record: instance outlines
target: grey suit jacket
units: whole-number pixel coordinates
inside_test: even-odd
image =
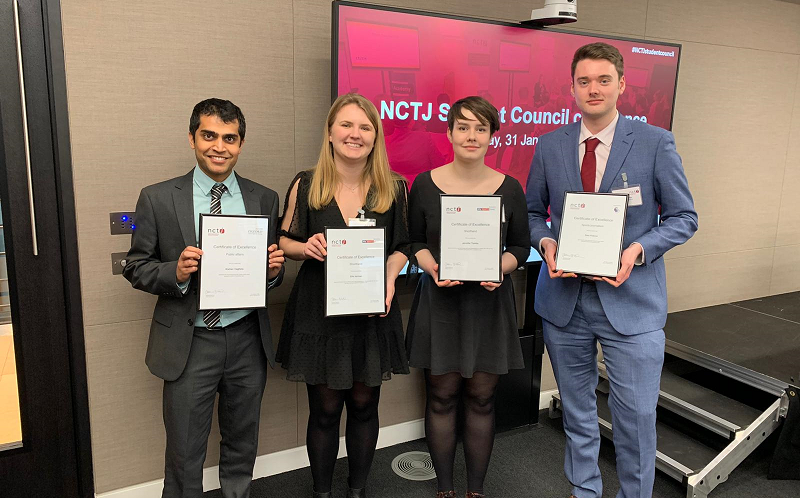
[[[176,277],[177,261],[185,246],[196,246],[198,240],[195,233],[193,195],[193,170],[183,176],[145,187],[141,192],[136,208],[135,221],[136,225],[123,274],[135,288],[158,296],[152,319],[145,363],[153,374],[167,381],[176,380],[184,370],[191,346],[198,305],[196,273],[192,275],[188,291],[183,295],[177,286]],[[241,191],[247,214],[270,214],[269,245],[277,242],[279,196],[271,189],[236,175]],[[263,348],[270,364],[274,366],[274,356],[270,324],[267,309],[257,309]],[[279,285],[283,275],[283,268],[273,286]]]

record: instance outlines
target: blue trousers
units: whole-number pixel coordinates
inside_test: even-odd
[[[597,293],[596,285],[609,285],[601,282],[593,283],[583,281],[575,311],[569,323],[564,327],[558,327],[545,320],[543,324],[544,338],[553,367],[563,406],[563,425],[566,435],[565,474],[573,486],[573,494],[579,498],[598,498],[602,496],[602,484],[598,461],[600,442],[595,390],[598,383],[597,342],[601,345],[610,383],[609,406],[612,416],[613,440],[616,454],[617,472],[621,488],[616,498],[648,498],[652,496],[655,470],[656,446],[656,409],[664,356],[665,339],[663,329],[635,335],[622,335],[615,330],[607,319]]]

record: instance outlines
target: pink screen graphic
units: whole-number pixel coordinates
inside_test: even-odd
[[[353,67],[357,67],[409,69],[419,69],[419,37],[416,29],[349,21],[347,25],[348,44],[350,48],[350,60]]]
[[[339,95],[355,90],[370,99],[379,110],[385,130],[391,168],[412,181],[416,175],[452,161],[453,152],[446,135],[446,115],[451,103],[467,95],[481,95],[491,102],[500,110],[501,128],[494,136],[485,160],[488,165],[517,179],[525,186],[538,137],[581,118],[570,92],[570,66],[573,53],[579,46],[596,41],[604,41],[617,47],[625,59],[627,87],[617,105],[620,115],[670,129],[679,54],[679,47],[642,41],[612,40],[583,35],[536,30],[519,27],[343,5],[338,5],[338,64],[334,76]]]
[[[517,44],[515,43],[501,42],[500,45],[498,69],[502,71],[511,71],[528,72],[530,69],[530,58],[531,47],[528,45]]]

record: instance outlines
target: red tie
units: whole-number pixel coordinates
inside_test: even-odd
[[[596,157],[595,150],[600,141],[598,138],[590,138],[585,141],[585,152],[581,167],[581,177],[583,189],[586,192],[595,192],[596,167]]]

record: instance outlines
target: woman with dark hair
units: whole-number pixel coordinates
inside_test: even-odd
[[[419,280],[409,320],[406,343],[411,366],[425,369],[427,399],[425,421],[426,437],[438,480],[438,498],[454,498],[453,468],[456,445],[456,419],[459,400],[463,401],[465,416],[463,443],[467,468],[467,498],[483,497],[483,485],[494,441],[494,400],[499,376],[524,365],[518,334],[513,287],[509,274],[527,260],[530,250],[530,239],[524,193],[518,181],[486,166],[484,160],[493,134],[499,130],[498,110],[482,97],[467,97],[454,103],[448,114],[448,137],[453,145],[454,157],[453,162],[417,176],[409,196],[409,223],[413,254],[424,273]],[[440,194],[493,194],[502,196],[502,273],[506,276],[501,283],[442,281],[438,280],[441,218]]]
[[[339,427],[343,406],[347,406],[346,443],[349,467],[349,498],[366,497],[365,488],[378,437],[378,405],[381,383],[392,375],[408,373],[400,311],[394,296],[395,279],[406,263],[410,249],[407,222],[407,188],[404,180],[390,171],[381,123],[376,107],[358,93],[339,96],[332,106],[323,129],[322,146],[317,164],[312,170],[299,173],[292,182],[287,195],[278,244],[288,258],[303,261],[287,304],[276,357],[286,370],[288,379],[306,383],[310,410],[307,432],[307,448],[313,480],[315,498],[330,498],[333,472],[339,448]],[[361,219],[373,219],[377,227],[385,227],[387,252],[386,299],[387,315],[326,317],[324,309],[324,262],[326,255],[325,227],[346,227],[362,213]]]

